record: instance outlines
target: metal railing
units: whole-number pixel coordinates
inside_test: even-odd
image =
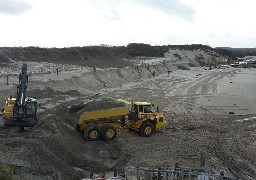
[[[190,169],[182,168],[169,168],[171,169],[165,168],[160,168],[156,169],[152,168],[134,167],[125,167],[124,169],[125,175],[125,179],[130,180],[235,180],[235,178],[218,174],[215,173],[211,171],[207,172],[199,171]]]

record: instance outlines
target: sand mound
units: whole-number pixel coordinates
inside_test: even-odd
[[[72,117],[78,119],[80,115],[84,112],[100,110],[105,109],[121,107],[125,106],[125,103],[121,102],[111,99],[103,98],[105,99],[100,99],[92,101],[89,102],[85,104],[73,105],[69,108],[68,114]]]

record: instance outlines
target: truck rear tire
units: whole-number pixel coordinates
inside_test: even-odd
[[[101,136],[102,140],[107,141],[112,141],[116,136],[116,128],[114,126],[110,125],[104,125],[101,130],[102,134],[101,132]]]
[[[141,127],[139,132],[140,136],[145,137],[150,137],[154,132],[154,127],[152,123],[146,122],[144,123],[143,123]]]
[[[84,139],[91,141],[98,141],[100,138],[100,129],[96,126],[92,126],[88,127],[88,128],[84,130]]]

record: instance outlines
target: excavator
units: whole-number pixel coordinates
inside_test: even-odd
[[[36,124],[37,120],[37,100],[36,98],[32,98],[26,97],[26,91],[28,82],[27,65],[28,64],[23,64],[22,69],[22,71],[19,76],[19,83],[17,87],[17,92],[16,97],[14,97],[10,96],[5,102],[4,107],[2,110],[3,113],[4,127],[13,127],[15,126],[23,128],[26,127],[32,127]]]

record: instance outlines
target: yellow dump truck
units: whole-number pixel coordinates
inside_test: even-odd
[[[163,114],[158,112],[158,110],[154,110],[154,106],[150,103],[146,102],[133,102],[123,107],[112,108],[93,111],[83,112],[80,116],[76,124],[77,130],[84,132],[84,137],[86,140],[95,141],[101,139],[105,141],[109,141],[113,140],[116,136],[116,128],[124,128],[133,129],[139,132],[140,136],[148,137],[152,135],[156,129],[163,128],[166,124],[166,118]]]

